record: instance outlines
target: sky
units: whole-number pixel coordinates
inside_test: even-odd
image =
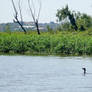
[[[57,22],[56,21],[56,15],[57,9],[61,9],[62,8],[66,5],[68,4],[68,5],[70,9],[70,10],[79,11],[82,13],[86,13],[92,16],[92,0],[41,0],[42,6],[40,15],[39,22],[46,23],[50,22],[51,21]],[[12,5],[11,0],[1,0],[0,3],[0,23],[3,23],[12,22],[12,21],[14,18],[14,11]],[[22,6],[22,10],[23,20],[25,21],[29,21],[27,22],[32,21],[33,21],[29,10],[27,0],[20,0],[22,1],[21,8]],[[38,0],[34,0],[35,6],[36,7],[38,8],[39,7]],[[14,0],[14,1],[17,7],[18,3],[18,0]],[[39,10],[36,10],[36,14],[38,11]]]

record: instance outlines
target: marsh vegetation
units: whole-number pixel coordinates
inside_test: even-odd
[[[33,32],[25,34],[21,32],[5,33],[0,33],[0,52],[3,53],[10,53],[14,54],[12,53],[23,54],[48,54],[46,55],[51,54],[57,54],[61,55],[59,54],[74,55],[82,55],[86,54],[87,55],[91,55],[92,53],[92,33],[89,29],[89,31],[81,32],[71,32],[67,31],[65,32],[61,32],[57,31],[52,33],[51,31],[51,33],[49,32],[41,33],[41,35],[37,35],[37,33]]]

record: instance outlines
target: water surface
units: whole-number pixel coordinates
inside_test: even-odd
[[[46,56],[0,56],[0,92],[92,92],[92,58],[90,57],[64,57]],[[87,69],[87,73],[84,77],[82,67],[86,67]]]

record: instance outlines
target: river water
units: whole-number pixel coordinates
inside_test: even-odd
[[[92,58],[90,57],[66,57],[48,56],[0,56],[0,92],[92,92]],[[86,67],[87,69],[87,73],[84,77],[82,67]]]

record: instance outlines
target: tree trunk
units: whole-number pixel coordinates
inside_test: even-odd
[[[22,29],[26,35],[26,33],[27,33],[25,29],[21,23],[20,23],[18,19],[16,19],[18,24],[19,24]]]
[[[38,26],[38,21],[36,19],[35,25],[37,29],[38,35],[40,35],[39,24]]]

